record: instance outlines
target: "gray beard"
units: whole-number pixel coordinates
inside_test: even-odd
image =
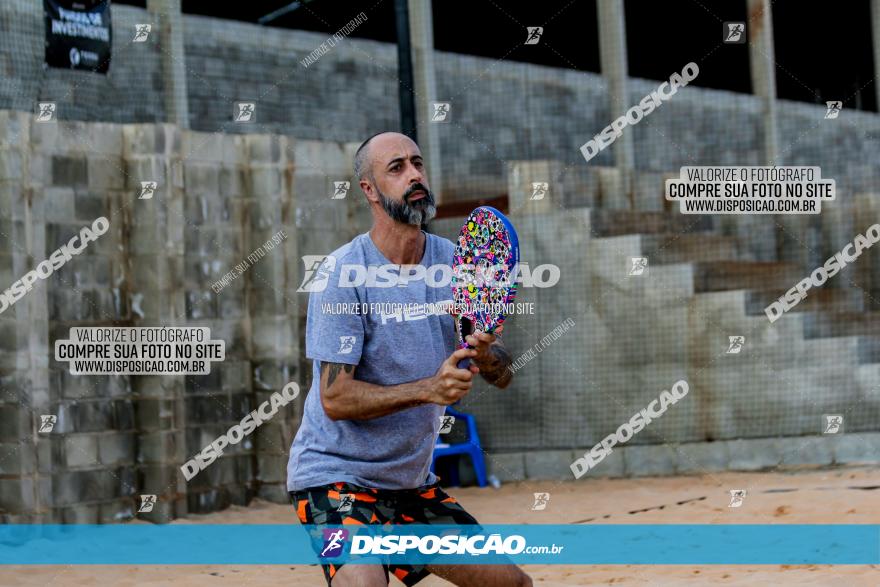
[[[428,222],[436,216],[436,207],[434,203],[433,195],[430,191],[426,190],[426,196],[417,202],[424,202],[424,204],[418,203],[414,206],[409,204],[404,201],[399,202],[388,198],[377,188],[377,192],[384,209],[391,219],[401,223],[419,226]]]

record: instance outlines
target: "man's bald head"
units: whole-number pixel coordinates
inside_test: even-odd
[[[394,221],[406,224],[419,225],[432,219],[436,213],[435,198],[428,185],[423,159],[418,146],[410,137],[396,132],[382,132],[368,138],[355,153],[354,169],[359,183],[375,215],[383,210]]]
[[[361,180],[368,176],[373,181],[371,152],[373,143],[385,143],[389,141],[402,140],[418,145],[411,138],[401,133],[390,131],[382,131],[371,136],[363,142],[357,150],[354,159],[354,169],[357,179]]]

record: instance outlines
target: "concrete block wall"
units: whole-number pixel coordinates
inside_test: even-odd
[[[293,182],[296,187],[297,203],[295,224],[300,257],[321,257],[329,254],[358,235],[369,230],[371,223],[371,217],[363,194],[354,175],[353,166],[354,154],[360,143],[338,143],[309,140],[297,140],[293,148],[294,171]],[[288,265],[288,271],[292,273],[289,296],[294,301],[299,324],[301,350],[299,367],[301,394],[303,401],[312,382],[312,362],[304,356],[304,341],[309,294],[305,291],[298,291],[308,269],[298,256],[296,262]],[[335,192],[335,182],[349,182],[349,189],[344,198],[333,199]]]
[[[204,132],[265,133],[296,136],[300,139],[358,143],[374,132],[399,127],[395,45],[348,37],[306,69],[299,62],[328,38],[326,34],[276,28],[193,15],[183,17],[190,127]],[[562,161],[562,181],[585,185],[585,190],[566,190],[579,206],[595,206],[594,198],[604,194],[589,172],[592,167],[613,165],[614,144],[586,164],[578,148],[656,88],[659,80],[631,79],[629,104],[614,112],[608,107],[607,84],[600,74],[441,52],[436,54],[437,93],[416,106],[424,113],[433,101],[450,101],[450,122],[439,126],[445,202],[506,194],[508,170],[513,161],[554,157]],[[154,20],[144,8],[113,5],[113,58],[108,76],[54,69],[42,70],[43,16],[38,2],[10,0],[0,5],[0,20],[6,33],[0,39],[0,67],[9,83],[0,86],[0,107],[32,112],[37,99],[63,102],[59,115],[63,119],[121,122],[165,122],[161,68],[162,51],[154,38],[145,43],[130,43],[135,24]],[[638,170],[665,173],[686,165],[762,165],[762,104],[756,96],[690,86],[683,88],[633,128],[635,165]],[[824,120],[825,106],[780,100],[778,107],[780,153],[774,164],[822,166],[824,176],[836,178],[839,188],[858,194],[877,182],[876,154],[880,135],[880,115],[845,108],[838,119]],[[233,101],[246,100],[257,102],[257,122],[243,125],[232,123]],[[603,207],[622,206],[606,189]]]
[[[0,315],[0,449],[0,518],[4,522],[28,521],[96,523],[139,517],[156,522],[248,502],[256,496],[286,504],[286,459],[299,420],[308,382],[300,365],[299,251],[302,246],[297,219],[306,217],[294,197],[296,140],[286,136],[219,134],[182,131],[173,125],[125,125],[77,122],[36,123],[28,112],[0,111],[0,273],[4,290],[100,215],[109,218],[110,230]],[[71,326],[208,326],[214,339],[225,340],[226,357],[203,376],[72,376],[67,363],[54,361],[54,340],[68,338]],[[304,388],[299,398],[187,483],[179,467],[292,380]],[[215,292],[211,286],[261,246],[264,253],[250,262],[246,271]],[[153,512],[136,514],[142,493],[158,496]],[[40,415],[59,417],[52,433],[39,433]],[[151,199],[139,199],[142,181],[157,181],[157,190]],[[324,189],[307,195],[323,202]]]
[[[709,442],[673,443],[666,445],[627,445],[614,448],[613,452],[583,477],[623,478],[678,475],[702,475],[726,471],[760,471],[774,470],[789,471],[807,468],[842,466],[876,466],[880,452],[880,434],[872,431],[833,436],[811,437],[776,437]],[[571,450],[541,450],[525,452],[489,452],[486,456],[488,474],[494,475],[502,482],[531,480],[538,481],[564,481],[574,479],[569,464],[584,454],[590,447]],[[474,476],[469,462],[464,458],[460,464],[462,484],[472,483]],[[546,486],[535,486],[535,491],[548,490]]]
[[[130,302],[130,313],[120,318],[135,326],[187,326],[185,291],[180,278],[187,250],[186,233],[183,218],[185,195],[179,152],[180,134],[173,125],[130,125],[121,127],[125,186],[114,216],[124,223],[129,238],[123,245],[125,255],[120,260],[120,269],[126,265],[124,295]],[[155,494],[158,499],[153,511],[142,516],[157,522],[187,514],[187,491],[178,468],[186,458],[186,416],[192,412],[185,399],[184,376],[127,377],[137,409],[137,431],[136,455],[139,471],[139,494]],[[139,199],[142,181],[156,181],[157,189],[152,199]]]
[[[294,171],[294,151],[291,147],[295,141],[285,136],[253,135],[245,139],[249,164],[249,196],[246,201],[246,239],[249,251],[258,250],[281,230],[284,239],[253,266],[248,273],[247,294],[251,333],[248,338],[251,367],[251,384],[256,406],[268,400],[271,393],[300,378],[300,348],[298,318],[295,296],[296,270],[289,273],[288,267],[298,265]],[[301,404],[292,404],[285,407],[280,414],[255,430],[256,478],[260,497],[283,503],[289,500],[286,487],[286,466],[290,443],[296,430]]]
[[[52,466],[53,452],[51,443],[37,436],[40,414],[49,414],[53,410],[48,372],[48,303],[45,286],[37,286],[31,294],[0,314],[0,387],[0,448],[4,457],[0,461],[0,494],[8,504],[8,510],[22,515],[14,519],[26,522],[33,519],[33,512],[51,498],[52,482],[43,476]],[[0,278],[8,285],[31,268],[31,259],[45,248],[45,212],[41,190],[30,188],[30,158],[31,129],[26,116],[19,113],[1,112],[0,119],[0,205],[6,213],[0,215]],[[37,226],[44,229],[33,231],[31,219],[37,217]]]
[[[53,100],[59,102],[59,116],[66,120],[77,120],[128,123],[165,121],[161,64],[162,51],[154,39],[144,43],[131,43],[137,23],[153,22],[146,18],[147,12],[143,9],[113,4],[111,8],[112,27],[110,73],[106,75],[63,69],[44,69],[45,22],[42,3],[29,0],[6,0],[0,7],[0,29],[3,33],[0,43],[0,71],[6,83],[0,84],[0,109],[12,109],[32,112],[36,100]]]
[[[240,420],[253,408],[250,366],[247,362],[250,352],[244,332],[247,327],[248,313],[246,292],[249,277],[247,272],[233,280],[214,295],[210,287],[250,253],[245,233],[247,200],[247,160],[246,137],[232,137],[201,133],[182,133],[180,146],[182,170],[187,195],[184,219],[187,246],[185,280],[187,319],[193,324],[210,327],[212,338],[226,340],[226,361],[212,365],[211,375],[186,377],[186,458],[190,458]],[[253,435],[228,450],[210,466],[188,482],[188,505],[190,511],[204,512],[222,508],[232,504],[246,504],[254,493]]]
[[[0,316],[4,347],[0,355],[2,447],[7,453],[0,466],[2,520],[109,521],[132,517],[140,494],[155,493],[159,499],[154,512],[143,517],[156,521],[248,502],[254,495],[286,503],[284,466],[312,374],[301,347],[307,295],[297,291],[304,274],[301,255],[325,255],[369,227],[369,216],[349,165],[356,145],[297,140],[288,136],[183,132],[170,125],[122,125],[69,122],[37,124],[24,112],[0,112],[0,205],[0,236],[8,245],[0,254],[4,281],[10,284],[101,213],[111,219],[111,231]],[[847,435],[875,432],[880,410],[880,374],[870,332],[834,338],[805,336],[812,312],[792,312],[772,326],[750,309],[750,291],[700,276],[704,261],[755,258],[707,224],[698,241],[720,244],[708,253],[682,235],[663,232],[680,225],[642,210],[599,210],[561,205],[569,187],[540,201],[529,200],[530,183],[559,170],[558,164],[519,162],[510,177],[511,217],[520,232],[524,262],[561,264],[561,282],[551,289],[522,288],[518,301],[535,303],[535,314],[511,318],[505,336],[515,357],[570,317],[576,325],[517,373],[515,386],[503,392],[479,384],[462,407],[478,416],[486,449],[516,474],[539,479],[571,455],[590,447],[680,378],[690,381],[692,393],[634,439],[605,468],[627,475],[681,471],[721,459],[726,467],[756,467],[741,443],[783,435],[805,448],[779,448],[777,460],[787,464],[864,461],[867,441],[829,450],[815,442],[822,413],[847,413]],[[74,377],[52,359],[53,343],[73,325],[210,325],[213,337],[226,340],[227,359],[204,377]],[[178,466],[291,380],[301,385],[300,399],[187,484]],[[210,286],[280,230],[287,238],[217,293]],[[643,255],[653,259],[644,280],[626,275],[628,257]],[[852,223],[872,207],[867,202],[841,209],[835,219]],[[725,355],[728,334],[745,334],[748,346],[742,355]],[[454,218],[433,222],[432,231],[452,239],[462,220]],[[37,433],[40,414],[58,414],[57,428],[49,435]],[[159,183],[153,199],[137,199],[141,180]],[[346,198],[332,199],[336,180],[352,183]],[[665,449],[690,445],[698,456],[680,457]],[[627,233],[627,226],[655,227],[652,234]],[[511,455],[527,450],[549,451],[517,460]],[[620,225],[609,221],[604,212],[622,213]],[[712,446],[727,447],[722,460]]]
[[[687,462],[659,449],[687,443],[715,458],[723,442],[783,438],[805,448],[786,457],[785,463],[833,464],[820,447],[812,451],[809,438],[821,439],[822,414],[845,414],[846,434],[876,433],[880,414],[880,365],[872,346],[880,335],[869,306],[877,253],[864,253],[848,273],[835,277],[835,291],[812,292],[805,304],[771,325],[763,313],[764,305],[751,302],[755,293],[784,291],[809,272],[812,255],[760,258],[746,246],[751,241],[724,234],[729,225],[681,217],[678,211],[623,210],[618,223],[609,222],[607,210],[565,206],[568,185],[560,195],[552,185],[544,200],[530,200],[531,183],[554,175],[552,161],[514,162],[509,178],[510,216],[519,234],[522,260],[531,266],[552,262],[560,266],[560,283],[549,289],[520,287],[516,301],[535,303],[535,314],[514,316],[505,323],[505,339],[515,360],[569,317],[576,325],[518,370],[511,387],[501,392],[479,382],[461,407],[477,416],[487,459],[541,448],[543,456],[526,457],[526,469],[545,466],[554,451],[588,449],[629,419],[680,378],[690,382],[691,393],[626,443],[628,451],[656,445],[655,453],[638,454],[662,474],[687,469]],[[827,224],[843,234],[840,224],[872,223],[871,203],[843,200]],[[836,334],[822,319],[833,325],[842,306],[852,312],[852,335]],[[454,240],[464,218],[448,218],[432,223],[433,231]],[[648,256],[648,272],[640,277],[628,275],[629,257]],[[729,336],[744,335],[747,343],[740,354],[727,354]],[[750,219],[753,234],[788,217]],[[824,239],[812,246],[825,250],[833,246]],[[634,451],[629,474],[638,472]],[[647,185],[636,172],[634,185]],[[859,452],[869,462],[870,449]]]

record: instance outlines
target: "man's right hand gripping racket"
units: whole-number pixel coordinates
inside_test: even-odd
[[[519,252],[517,233],[511,223],[497,208],[482,206],[472,211],[460,232],[453,256],[453,279],[452,283],[454,312],[457,316],[457,329],[459,340],[459,348],[469,348],[465,338],[476,331],[491,333],[505,321],[508,304],[513,303],[517,291],[516,280]],[[471,360],[465,358],[457,364],[459,368],[467,369]]]

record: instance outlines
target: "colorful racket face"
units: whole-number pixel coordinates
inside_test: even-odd
[[[509,220],[497,209],[487,206],[482,206],[471,212],[460,232],[453,256],[453,299],[458,317],[457,329],[460,349],[468,347],[465,337],[476,331],[492,333],[508,316],[507,308],[514,300],[517,288],[515,280],[519,261],[518,235]],[[470,364],[466,358],[458,364],[459,368],[465,368]]]

